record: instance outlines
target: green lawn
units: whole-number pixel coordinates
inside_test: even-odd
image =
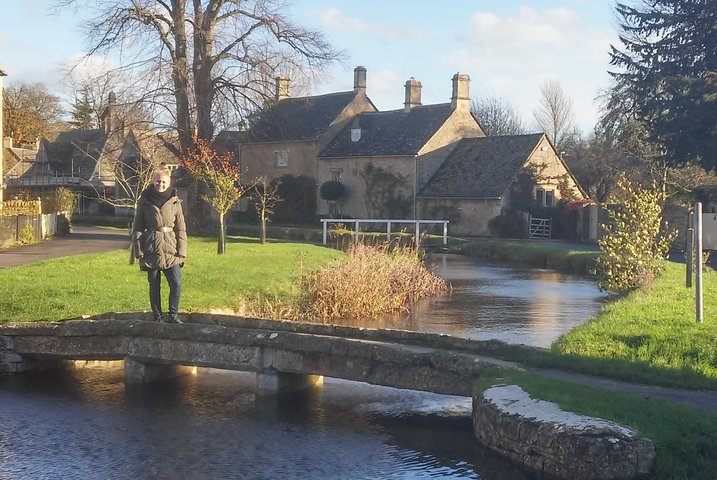
[[[128,252],[121,250],[107,253],[83,255],[56,259],[35,264],[0,270],[0,323],[23,321],[58,320],[108,312],[142,311],[149,309],[148,290],[145,272],[140,272],[137,265],[128,265]],[[317,246],[295,243],[269,243],[262,245],[253,239],[241,238],[229,238],[226,255],[216,255],[216,239],[190,238],[188,260],[183,272],[182,311],[205,311],[209,309],[225,307],[236,308],[242,304],[243,299],[269,299],[288,300],[296,294],[294,278],[303,270],[315,267],[340,256],[340,252]],[[166,283],[162,301],[166,303]]]

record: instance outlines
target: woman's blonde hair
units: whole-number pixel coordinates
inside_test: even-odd
[[[170,178],[171,180],[171,171],[168,169],[164,167],[159,167],[161,168],[158,168],[153,171],[152,178],[154,179],[160,176],[166,176]]]

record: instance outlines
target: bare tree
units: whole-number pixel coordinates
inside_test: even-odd
[[[526,129],[523,121],[520,116],[509,102],[499,97],[493,96],[488,96],[472,100],[471,105],[471,109],[485,132],[487,136],[518,135],[526,133]]]
[[[566,96],[558,81],[550,80],[544,82],[541,88],[540,107],[532,112],[538,127],[547,134],[554,147],[560,152],[564,150],[574,141],[579,137],[574,118],[573,104],[571,99]]]
[[[143,100],[160,110],[171,98],[171,107],[163,112],[177,131],[182,152],[187,154],[196,139],[212,140],[216,119],[214,108],[217,99],[227,102],[239,111],[246,110],[247,104],[261,106],[270,89],[260,72],[280,73],[286,68],[319,69],[340,58],[341,54],[332,48],[321,33],[293,24],[281,11],[285,6],[282,0],[92,0],[55,0],[58,7],[81,6],[95,14],[85,27],[91,46],[88,55],[117,50],[122,56],[122,64],[126,69],[144,72],[134,78],[144,78],[146,86]]]
[[[260,177],[255,183],[252,190],[252,197],[260,222],[260,244],[266,243],[266,225],[269,218],[274,213],[274,208],[281,200],[279,193],[279,182],[269,183],[266,177]]]

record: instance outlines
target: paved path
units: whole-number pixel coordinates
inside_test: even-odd
[[[49,259],[87,253],[95,253],[127,248],[129,235],[126,231],[84,226],[73,226],[73,233],[50,240],[46,240],[34,245],[12,247],[0,250],[0,268],[5,268],[33,263]]]
[[[68,235],[34,245],[0,249],[0,268],[4,268],[42,261],[47,259],[80,254],[102,252],[128,248],[128,235],[125,231],[83,226],[73,226],[73,233]],[[634,393],[649,398],[659,398],[673,401],[717,415],[717,391],[698,391],[634,384],[598,377],[560,370],[528,368],[527,369],[553,378],[619,391]]]

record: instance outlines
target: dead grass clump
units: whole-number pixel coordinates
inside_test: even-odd
[[[300,280],[301,296],[299,302],[299,314],[308,320],[319,321],[328,321],[347,318],[377,318],[390,313],[400,311],[409,311],[412,305],[419,299],[441,293],[447,290],[448,286],[444,280],[432,273],[423,265],[421,253],[412,248],[386,244],[378,247],[358,244],[349,246],[343,259],[331,265],[303,275]]]

